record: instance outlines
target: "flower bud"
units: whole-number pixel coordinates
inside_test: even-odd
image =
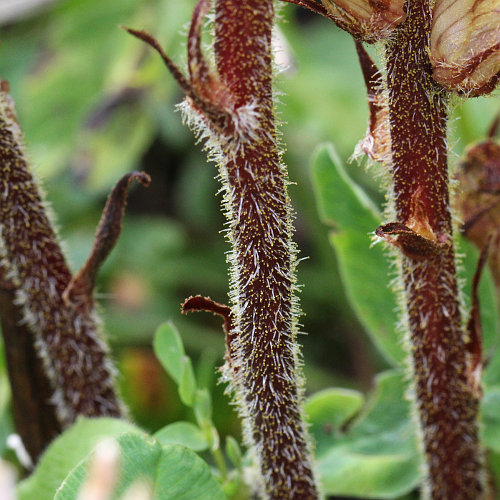
[[[492,137],[467,149],[466,157],[459,166],[457,177],[459,181],[460,189],[457,196],[457,207],[464,222],[462,230],[466,237],[482,250],[491,239],[489,253],[489,264],[496,287],[500,292],[500,142]]]
[[[489,245],[489,254],[488,263],[498,292],[500,293],[500,142],[494,136],[499,123],[498,118],[494,124],[487,139],[468,148],[465,158],[460,164],[456,175],[460,186],[456,201],[458,210],[463,220],[462,232],[480,251]]]
[[[433,12],[433,16],[430,43],[430,59],[433,66],[433,76],[436,81],[449,90],[460,92],[472,97],[487,94],[493,91],[500,77],[500,0],[437,0]]]
[[[334,20],[338,26],[352,34],[356,38],[365,42],[372,43],[387,37],[393,29],[405,19],[406,14],[403,8],[404,0],[320,0],[326,10],[327,16]]]

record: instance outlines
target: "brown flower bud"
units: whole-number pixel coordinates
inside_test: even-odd
[[[373,43],[379,40],[387,38],[393,29],[405,19],[404,0],[320,0],[321,4],[313,0],[284,0],[306,8],[331,19],[341,28],[353,35],[357,39],[369,43]]]
[[[433,12],[430,46],[430,58],[434,70],[433,75],[435,80],[447,89],[466,94],[471,97],[487,94],[493,91],[500,77],[500,0],[437,0]]]
[[[352,34],[355,38],[371,43],[386,38],[393,29],[405,19],[406,14],[403,8],[404,2],[401,0],[321,0],[322,5],[325,7],[328,17],[334,20],[338,26]]]

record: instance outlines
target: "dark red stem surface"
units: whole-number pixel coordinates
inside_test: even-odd
[[[402,255],[402,267],[413,360],[416,400],[424,441],[430,497],[434,500],[479,500],[484,494],[481,479],[481,454],[479,449],[477,423],[478,403],[467,378],[465,341],[460,312],[453,247],[451,243],[441,245],[441,251],[421,261]],[[446,93],[432,81],[432,71],[427,54],[431,15],[431,6],[429,0],[413,0],[407,4],[408,16],[405,22],[397,28],[387,47],[387,84],[389,92],[389,105],[396,216],[399,223],[407,224],[417,217],[420,224],[428,224],[439,241],[448,241],[452,231],[449,202],[446,133],[447,112]],[[419,214],[412,213],[415,199],[418,191]]]
[[[225,167],[228,184],[226,200],[231,224],[232,260],[238,272],[233,274],[232,297],[237,337],[232,341],[236,344],[238,372],[234,374],[235,385],[240,387],[242,413],[251,416],[247,421],[246,437],[254,443],[265,484],[266,497],[274,499],[290,499],[305,500],[317,498],[300,407],[302,397],[297,376],[296,328],[294,306],[294,276],[295,248],[292,242],[291,210],[286,188],[286,173],[280,161],[273,115],[271,57],[271,34],[274,14],[272,0],[216,0],[215,57],[220,80],[229,90],[236,109],[246,106],[254,106],[254,115],[257,120],[243,146],[228,146]]]

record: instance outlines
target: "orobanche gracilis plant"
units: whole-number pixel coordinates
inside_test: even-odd
[[[228,221],[227,236],[230,242],[231,308],[227,312],[227,346],[225,374],[233,389],[244,424],[246,441],[252,447],[261,478],[260,490],[263,497],[277,499],[288,498],[317,499],[309,448],[301,413],[302,388],[296,339],[298,310],[295,288],[296,249],[292,239],[292,211],[287,192],[287,176],[277,140],[273,110],[271,41],[274,16],[274,2],[270,0],[215,0],[214,41],[215,70],[210,69],[201,50],[201,27],[212,3],[202,0],[195,7],[188,39],[188,57],[189,79],[184,76],[149,34],[129,29],[130,33],[145,41],[159,51],[168,68],[187,96],[181,107],[186,120],[199,136],[205,139],[210,158],[218,164],[224,191],[224,207]],[[209,300],[200,297],[187,300],[184,311],[203,309],[220,312],[220,308]]]
[[[2,260],[0,269],[2,282],[1,311],[2,331],[5,341],[7,362],[13,389],[13,405],[17,429],[33,461],[36,461],[42,451],[55,436],[75,421],[78,416],[123,416],[125,411],[114,386],[115,369],[108,358],[108,349],[100,333],[100,321],[95,311],[93,293],[97,271],[115,244],[120,232],[128,184],[135,178],[147,186],[150,177],[143,173],[127,174],[115,187],[109,198],[100,223],[91,255],[80,271],[73,276],[69,269],[44,205],[36,179],[31,172],[7,82],[0,83],[0,163],[2,190],[0,207],[1,231],[0,245]]]
[[[396,257],[402,281],[401,302],[409,340],[413,385],[426,467],[423,495],[435,499],[484,499],[487,491],[477,421],[480,396],[481,348],[475,306],[467,328],[463,327],[452,234],[446,131],[450,90],[473,97],[493,91],[498,79],[498,27],[495,4],[456,2],[450,6],[425,0],[377,3],[292,0],[331,19],[354,36],[369,95],[371,117],[368,135],[360,147],[385,167],[392,177],[387,215],[395,221],[377,227],[376,234],[400,250]],[[283,211],[277,174],[280,170],[277,149],[270,139],[274,134],[269,110],[264,116],[259,104],[264,90],[257,68],[261,61],[262,34],[256,38],[254,18],[262,21],[264,3],[215,2],[215,47],[216,75],[209,71],[199,49],[200,14],[209,7],[203,0],[195,9],[188,45],[189,80],[185,79],[172,62],[162,53],[164,59],[188,97],[184,107],[188,121],[208,140],[208,146],[220,165],[226,194],[225,203],[230,225],[233,303],[228,340],[227,365],[246,422],[248,442],[254,446],[268,496],[294,498],[305,493],[277,476],[271,459],[279,449],[281,457],[292,457],[279,436],[290,430],[272,426],[286,415],[273,408],[295,400],[296,382],[277,384],[278,379],[292,381],[296,362],[295,348],[282,349],[281,332],[293,331],[293,282],[293,253],[289,229],[281,236],[279,228],[289,228],[289,209]],[[385,39],[384,72],[379,72],[361,45]],[[131,32],[162,52],[156,41],[143,32]],[[194,309],[212,309],[208,300]],[[307,449],[301,437],[298,448]],[[305,475],[294,472],[300,482]],[[268,65],[266,83],[271,79]],[[454,31],[459,18],[461,29]]]
[[[409,339],[414,396],[425,457],[425,478],[423,496],[435,499],[486,499],[487,492],[482,455],[478,440],[478,408],[481,395],[480,378],[482,359],[477,320],[472,316],[465,330],[462,321],[452,231],[448,167],[447,124],[450,91],[471,97],[488,93],[495,88],[500,72],[500,34],[499,3],[494,1],[456,2],[419,0],[378,2],[348,2],[291,0],[332,19],[356,38],[357,49],[368,89],[371,116],[368,134],[360,146],[369,156],[380,162],[392,178],[386,216],[394,221],[376,228],[376,234],[400,250],[396,257],[402,282],[401,303]],[[384,39],[384,69],[379,72],[360,43],[371,42]],[[470,316],[478,314],[474,306]]]
[[[381,164],[390,180],[385,223],[374,229],[375,237],[390,243],[400,276],[400,299],[410,361],[409,370],[424,462],[423,497],[438,500],[479,500],[490,498],[485,462],[478,438],[478,409],[482,392],[480,379],[483,362],[477,288],[481,271],[486,261],[488,245],[479,237],[483,250],[474,280],[472,309],[465,326],[456,269],[448,168],[447,123],[451,93],[471,97],[493,92],[500,73],[500,29],[498,0],[436,0],[337,1],[289,0],[330,19],[353,36],[368,91],[370,118],[368,133],[357,149]],[[228,381],[243,420],[244,437],[257,468],[256,494],[263,498],[307,500],[320,498],[302,409],[303,383],[297,341],[299,311],[296,294],[297,251],[293,239],[293,213],[287,191],[288,177],[281,156],[274,115],[272,61],[272,36],[276,4],[271,0],[200,0],[194,9],[188,37],[188,76],[184,74],[149,33],[126,28],[130,33],[156,49],[187,98],[180,106],[184,119],[205,143],[209,158],[218,165],[228,225],[231,306],[221,305],[204,296],[189,297],[183,305],[183,313],[206,310],[223,316],[227,352],[222,377]],[[80,416],[124,416],[125,412],[114,387],[114,369],[107,357],[107,348],[101,338],[92,294],[98,269],[119,235],[128,185],[134,178],[147,185],[148,175],[134,172],[120,180],[108,199],[89,260],[75,276],[70,273],[44,208],[37,184],[28,169],[17,122],[5,82],[0,92],[2,267],[1,322],[7,345],[24,345],[24,358],[35,365],[21,385],[14,401],[24,440],[35,459],[52,437]],[[202,27],[213,8],[213,68],[201,49]],[[21,417],[30,402],[19,397],[27,391],[36,396],[39,442],[32,444],[33,423]],[[383,69],[379,71],[362,44],[379,42],[383,47]],[[478,220],[478,212],[467,216],[473,194],[460,203],[470,227]],[[7,357],[13,380],[20,353],[7,350]],[[479,217],[488,212],[497,202],[487,199]],[[498,180],[493,172],[484,182],[495,187]]]

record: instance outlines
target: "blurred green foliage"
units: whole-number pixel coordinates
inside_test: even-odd
[[[122,392],[138,424],[153,432],[177,420],[193,421],[192,409],[182,404],[175,383],[165,375],[152,350],[153,333],[159,324],[169,318],[178,326],[191,359],[198,389],[212,392],[214,425],[228,434],[239,435],[239,424],[218,381],[216,367],[223,363],[224,342],[220,319],[204,314],[182,318],[179,307],[185,297],[199,293],[227,303],[227,279],[225,257],[228,246],[220,232],[224,227],[215,167],[207,164],[204,155],[174,109],[182,96],[156,54],[118,28],[120,24],[149,31],[159,39],[171,58],[182,63],[185,59],[185,32],[195,0],[59,0],[3,24],[0,39],[0,77],[9,81],[32,162],[43,183],[56,217],[72,269],[77,270],[87,257],[106,196],[114,182],[129,170],[145,169],[152,177],[152,187],[132,189],[121,239],[100,273],[98,288],[102,314],[121,374]],[[296,239],[304,259],[299,268],[299,282],[305,284],[301,295],[304,351],[307,392],[336,385],[365,391],[373,385],[374,374],[388,367],[392,358],[400,359],[400,345],[394,343],[384,358],[367,339],[377,313],[360,321],[353,312],[366,310],[365,304],[350,303],[350,290],[341,279],[350,255],[347,240],[337,262],[329,241],[330,228],[320,220],[313,191],[309,157],[320,142],[333,141],[344,165],[366,129],[367,112],[366,96],[352,40],[330,23],[287,5],[282,8],[280,27],[288,42],[291,67],[277,77],[277,87],[282,93],[278,108],[291,181],[290,193],[296,212]],[[466,145],[483,137],[499,107],[491,98],[472,99],[454,108],[449,142],[459,154]],[[384,201],[376,175],[353,162],[346,167],[349,175],[374,199],[372,213],[380,212]],[[0,356],[0,451],[4,451],[5,435],[12,431],[3,360]],[[357,288],[362,291],[365,284],[358,279]],[[333,236],[339,246],[342,235]]]

